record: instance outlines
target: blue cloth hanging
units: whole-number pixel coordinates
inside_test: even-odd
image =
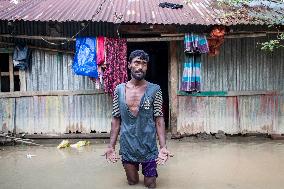
[[[78,75],[82,75],[87,76],[94,78],[98,78],[98,73],[96,59],[96,38],[94,37],[78,37],[80,38],[76,38],[76,50],[74,58],[73,68],[74,72]]]
[[[14,48],[13,57],[13,63],[15,68],[19,68],[20,70],[24,70],[28,68],[28,66],[30,58],[30,51],[26,45],[23,45],[19,44]]]

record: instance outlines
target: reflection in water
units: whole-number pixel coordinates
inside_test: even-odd
[[[166,165],[158,168],[159,176],[157,183],[158,188],[172,189],[173,188],[209,189],[219,188],[248,188],[263,189],[269,188],[278,189],[283,188],[282,180],[284,173],[284,142],[264,140],[256,141],[247,141],[243,142],[237,141],[224,142],[214,140],[212,141],[191,142],[177,141],[170,141],[168,145],[170,150],[176,155]],[[143,177],[141,176],[139,185],[135,186],[128,186],[126,180],[124,171],[120,162],[113,164],[108,164],[102,155],[107,144],[96,144],[77,149],[71,148],[61,149],[57,149],[55,145],[44,145],[44,147],[31,147],[25,146],[5,147],[1,147],[0,154],[0,188],[6,189],[21,188],[27,189],[34,188],[66,188],[70,189],[75,188],[93,189],[108,188],[143,188]],[[27,159],[27,154],[36,155]]]

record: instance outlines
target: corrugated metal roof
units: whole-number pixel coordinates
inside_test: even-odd
[[[79,21],[92,20],[97,22],[126,23],[162,24],[175,24],[184,25],[193,24],[208,25],[223,24],[218,17],[224,13],[220,10],[211,7],[212,0],[193,0],[186,5],[183,0],[171,0],[166,2],[180,4],[184,5],[182,9],[177,9],[163,8],[159,7],[159,3],[164,2],[163,0],[81,0],[0,0],[0,20],[14,20],[37,21],[56,21],[60,22],[71,21]],[[225,24],[227,25],[242,24],[248,24],[248,21],[236,20],[231,20]],[[98,14],[95,14],[99,8]]]

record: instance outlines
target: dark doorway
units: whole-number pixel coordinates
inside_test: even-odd
[[[169,122],[168,117],[169,119],[169,108],[168,87],[168,43],[166,42],[142,42],[140,43],[128,43],[128,58],[130,53],[134,50],[140,49],[143,50],[149,54],[150,59],[146,77],[146,80],[152,83],[154,83],[160,85],[163,94],[164,106],[163,104],[164,116],[166,128],[168,128]],[[130,74],[128,69],[128,77],[131,79]]]

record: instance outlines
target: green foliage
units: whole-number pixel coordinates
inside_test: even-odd
[[[232,20],[245,20],[249,22],[256,23],[266,24],[272,30],[276,31],[278,34],[276,39],[270,40],[266,42],[260,43],[260,45],[262,50],[271,51],[284,46],[283,44],[284,40],[284,33],[279,32],[279,28],[276,26],[282,25],[283,27],[284,21],[284,11],[283,13],[284,0],[266,0],[262,1],[258,0],[215,0],[217,1],[212,1],[211,6],[218,9],[223,10],[223,14],[220,14],[219,19],[224,23],[230,22]],[[193,1],[191,0],[184,0],[184,3],[189,4]],[[275,11],[272,11],[273,13],[270,11],[275,9]]]
[[[254,22],[268,23],[270,29],[273,29],[278,32],[277,38],[264,42],[260,44],[262,50],[273,51],[278,48],[283,47],[284,37],[284,33],[279,32],[277,25],[283,25],[284,21],[284,13],[278,10],[274,12],[279,13],[275,15],[269,13],[274,4],[274,9],[278,4],[283,6],[284,0],[269,0],[265,1],[247,0],[217,0],[218,4],[225,12],[223,16],[223,21],[230,20],[235,18],[239,19],[243,19]]]
[[[265,42],[261,43],[261,50],[262,50],[271,51],[269,52],[275,51],[273,50],[279,47],[279,45],[280,41],[278,40],[272,40]]]
[[[283,49],[284,45],[280,44],[283,42],[284,38],[284,33],[280,33],[279,35],[278,33],[277,39],[270,40],[266,42],[264,42],[260,44],[261,46],[261,50],[264,50],[272,52],[276,49],[282,47]]]
[[[249,0],[218,0],[216,1],[220,4],[224,4],[231,5],[235,6],[243,4],[247,4],[251,1]]]
[[[186,4],[188,4],[192,2],[192,0],[184,0],[183,2]]]

